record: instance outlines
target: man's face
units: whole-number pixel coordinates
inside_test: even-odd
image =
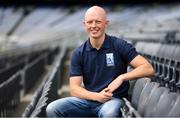
[[[105,30],[107,26],[108,22],[103,14],[96,12],[98,13],[94,12],[90,12],[92,13],[88,13],[85,17],[85,19],[84,23],[86,30],[89,35],[89,37],[96,39],[100,38],[105,34]]]

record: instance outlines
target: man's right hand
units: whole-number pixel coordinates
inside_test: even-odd
[[[96,92],[95,99],[95,100],[99,102],[104,103],[109,100],[112,99],[113,94],[109,91],[111,89],[108,88],[103,89],[101,92],[97,93]]]

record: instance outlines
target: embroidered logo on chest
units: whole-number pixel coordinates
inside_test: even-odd
[[[109,66],[114,66],[114,57],[113,53],[107,53],[106,56],[106,65]]]

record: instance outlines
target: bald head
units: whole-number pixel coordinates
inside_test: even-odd
[[[106,17],[106,13],[104,9],[98,6],[94,6],[90,8],[89,8],[85,14],[84,21],[84,23],[83,21],[86,30],[89,35],[90,39],[90,40],[99,39],[98,41],[100,41],[102,43],[105,37],[105,31],[108,25],[108,21],[109,22]]]
[[[101,20],[106,20],[107,19],[106,12],[102,7],[96,6],[92,6],[94,7],[91,7],[86,11],[84,19],[86,20],[89,16],[91,16],[95,15],[100,17],[101,18],[103,19]]]

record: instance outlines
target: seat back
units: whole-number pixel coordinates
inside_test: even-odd
[[[168,117],[180,117],[180,95],[178,95],[178,97],[175,103],[174,104],[173,108],[171,109],[168,115]]]
[[[163,94],[160,98],[160,99],[158,103],[154,108],[154,112],[152,113],[151,117],[166,117],[171,114],[170,113],[170,112],[174,106],[177,100],[179,95],[178,93],[170,92],[171,93]]]
[[[140,95],[142,90],[144,87],[145,85],[146,87],[146,83],[147,85],[150,81],[150,78],[140,78],[142,79],[138,79],[135,84],[132,95],[131,103],[134,108],[137,109],[138,104]]]
[[[158,103],[160,98],[163,94],[167,94],[169,91],[169,89],[165,87],[159,87],[155,89],[152,91],[150,98],[149,96],[149,101],[146,106],[145,111],[143,115],[143,117],[150,117],[153,112],[156,112],[154,111],[155,109],[154,108],[157,104]]]
[[[155,82],[151,82],[145,86],[142,91],[140,95],[139,101],[138,104],[138,108],[137,108],[139,113],[142,115],[144,115],[145,109],[147,107],[147,103],[148,104],[150,99],[149,99],[152,93],[152,91],[156,90],[159,86],[159,83]]]

